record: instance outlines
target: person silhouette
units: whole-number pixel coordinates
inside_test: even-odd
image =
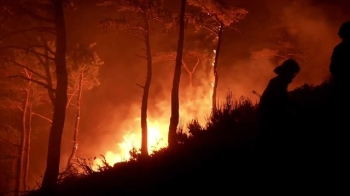
[[[344,130],[349,130],[348,115],[345,114],[349,111],[350,107],[347,100],[348,93],[347,91],[350,85],[349,80],[349,76],[348,71],[350,67],[350,21],[345,21],[340,27],[337,35],[341,38],[341,42],[334,47],[331,57],[331,60],[329,68],[331,73],[332,80],[334,85],[332,90],[331,97],[328,101],[326,111],[330,114],[327,119],[329,123],[327,129],[332,131],[327,133],[327,135],[324,135],[324,140],[327,140],[328,145],[324,145],[324,147],[331,155],[333,160],[338,160],[339,163],[344,161],[340,159],[344,154],[348,152],[350,148],[348,140],[348,132]]]
[[[348,76],[347,70],[349,69],[350,65],[350,21],[345,21],[340,27],[338,32],[338,36],[343,40],[337,45],[336,45],[332,53],[331,60],[329,68],[331,73],[332,79],[338,87],[343,87],[347,84],[349,83],[347,78]]]
[[[258,144],[263,151],[268,152],[277,152],[275,151],[288,148],[288,136],[291,132],[291,126],[292,114],[289,110],[296,107],[296,103],[290,100],[288,93],[288,86],[299,72],[300,71],[300,67],[296,61],[292,59],[287,59],[279,66],[274,69],[274,72],[278,75],[271,79],[268,84],[266,88],[261,96],[260,101],[258,108],[258,120],[260,128],[260,140]]]

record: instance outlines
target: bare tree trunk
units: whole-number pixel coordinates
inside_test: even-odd
[[[217,69],[219,56],[221,46],[222,34],[223,28],[223,24],[220,24],[218,35],[218,40],[217,47],[215,52],[215,56],[213,69],[214,73],[214,83],[213,87],[212,102],[212,113],[214,113],[216,111],[217,107],[216,98],[217,100],[217,89],[219,78]]]
[[[181,75],[182,57],[184,41],[184,28],[185,30],[184,17],[186,4],[187,0],[182,0],[180,15],[180,22],[179,35],[176,60],[172,89],[171,96],[171,112],[170,123],[169,127],[168,140],[169,148],[173,148],[176,144],[176,134],[177,128],[179,121],[179,87]]]
[[[26,94],[25,95],[25,99],[23,103],[22,114],[22,131],[20,145],[20,150],[19,152],[20,154],[17,166],[16,186],[16,195],[20,195],[20,193],[22,190],[24,185],[23,175],[23,170],[25,158],[26,138],[27,138],[26,134],[27,134],[26,128],[27,128],[26,122],[27,118],[27,111],[29,100],[29,89],[25,89]]]
[[[147,120],[147,116],[148,100],[149,92],[152,76],[152,64],[151,47],[149,37],[149,28],[148,19],[146,15],[145,18],[145,32],[146,30],[145,39],[146,50],[147,62],[147,74],[145,84],[143,88],[143,93],[141,109],[141,130],[142,128],[141,155],[143,156],[147,156],[148,154],[148,133]]]
[[[83,72],[85,70],[81,70],[79,84],[78,90],[78,94],[76,106],[77,107],[76,116],[76,120],[74,132],[73,141],[73,146],[70,157],[69,158],[67,164],[67,168],[69,168],[71,164],[72,159],[75,157],[78,146],[78,142],[77,140],[79,131],[80,117],[80,105],[82,93],[83,79],[84,75]]]
[[[24,170],[23,185],[24,186],[23,189],[25,192],[27,189],[27,182],[29,169],[30,155],[30,147],[31,143],[30,143],[32,127],[31,128],[32,120],[32,104],[29,104],[29,108],[28,119],[27,126],[26,143],[26,157]]]
[[[55,100],[54,105],[53,117],[52,124],[49,137],[49,141],[46,168],[43,180],[41,189],[45,192],[52,192],[56,190],[57,186],[57,180],[59,172],[60,156],[62,135],[64,126],[66,112],[67,96],[67,84],[68,86],[67,72],[65,59],[66,53],[66,33],[64,16],[63,7],[63,0],[53,0],[54,6],[54,16],[56,36],[56,44],[57,42],[55,59],[57,83]]]
[[[49,53],[48,49],[44,49],[45,59],[41,64],[42,64],[45,70],[46,80],[48,86],[53,87],[52,77],[50,67],[50,61],[48,57],[49,57]],[[48,90],[48,94],[51,102],[54,103],[55,97],[55,95],[53,91],[49,89],[46,90]],[[47,42],[44,38],[44,36],[41,36],[44,46],[49,47]]]

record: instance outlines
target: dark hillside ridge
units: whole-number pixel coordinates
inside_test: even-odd
[[[221,105],[220,110],[209,118],[206,127],[200,127],[195,120],[188,126],[190,130],[190,137],[181,139],[179,146],[175,150],[163,149],[142,160],[135,155],[133,160],[128,162],[115,164],[112,168],[107,166],[100,172],[94,172],[86,176],[69,175],[62,180],[58,187],[57,192],[50,195],[137,195],[214,194],[218,195],[240,193],[258,193],[282,190],[288,192],[312,190],[313,193],[320,192],[326,187],[331,187],[336,183],[341,189],[341,176],[347,163],[344,154],[347,148],[344,130],[347,120],[341,111],[347,111],[347,102],[339,101],[344,99],[344,94],[336,93],[331,83],[327,81],[317,86],[304,85],[290,92],[290,96],[299,104],[298,117],[294,125],[298,128],[291,135],[293,139],[292,153],[288,153],[277,146],[274,154],[261,152],[255,145],[259,135],[259,129],[255,118],[256,106],[246,98],[234,99],[229,92],[227,101]],[[40,192],[34,191],[27,195],[48,195]]]

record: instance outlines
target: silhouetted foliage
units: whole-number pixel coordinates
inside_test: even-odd
[[[319,176],[316,164],[323,168],[322,174],[328,175],[333,168],[326,167],[327,163],[321,161],[332,157],[336,162],[338,172],[344,167],[341,151],[345,150],[345,133],[341,127],[348,126],[342,113],[335,113],[342,110],[333,106],[343,106],[344,102],[338,105],[336,102],[342,99],[338,94],[334,94],[334,84],[326,79],[322,84],[313,86],[306,84],[297,88],[289,93],[290,97],[299,104],[298,113],[298,118],[295,123],[298,128],[295,132],[297,136],[294,143],[298,144],[294,150],[299,154],[292,160],[283,164],[278,156],[271,160],[267,160],[262,157],[258,156],[255,145],[259,132],[256,120],[256,114],[257,104],[253,104],[248,98],[242,97],[235,99],[230,91],[225,102],[218,105],[218,110],[209,116],[205,125],[200,125],[197,120],[193,120],[188,124],[189,136],[174,149],[167,148],[156,151],[149,157],[140,159],[140,150],[134,149],[130,152],[132,156],[130,161],[115,164],[113,168],[88,174],[81,178],[63,180],[59,188],[59,195],[83,195],[88,193],[111,194],[122,194],[126,195],[142,193],[163,193],[171,188],[175,193],[188,192],[205,193],[209,190],[214,190],[218,193],[223,193],[229,189],[222,186],[229,177],[235,185],[264,186],[272,182],[284,186],[280,182],[292,182],[293,176],[307,176],[315,182],[328,180]],[[261,181],[260,174],[274,176],[277,180]],[[297,180],[304,182],[303,177]],[[184,184],[191,184],[191,186],[184,186]]]
[[[188,124],[188,126],[190,137],[188,142],[197,145],[203,145],[207,144],[215,146],[223,146],[227,145],[231,146],[239,146],[247,148],[251,148],[254,146],[254,142],[257,138],[258,130],[256,119],[256,105],[251,102],[251,100],[245,97],[241,97],[237,99],[234,98],[232,92],[229,92],[224,103],[221,103],[217,105],[218,110],[213,113],[209,116],[205,125],[200,125],[197,120],[192,120],[192,122]]]
[[[99,191],[101,195],[109,187],[119,187],[115,189],[116,193],[139,193],[143,191],[159,191],[166,190],[165,187],[154,188],[155,184],[163,184],[167,187],[174,185],[175,187],[179,183],[176,179],[186,182],[190,182],[190,179],[182,179],[181,175],[190,175],[192,169],[199,171],[203,169],[198,163],[203,159],[219,158],[216,154],[222,150],[221,148],[226,145],[233,147],[237,145],[238,137],[241,137],[242,133],[246,131],[245,127],[254,115],[255,106],[247,98],[233,99],[232,94],[229,94],[225,103],[222,103],[216,113],[210,116],[206,125],[202,127],[195,119],[188,126],[190,133],[189,137],[179,129],[178,132],[178,140],[179,144],[178,148],[170,149],[166,148],[155,151],[148,157],[142,157],[139,149],[133,148],[130,152],[131,157],[128,162],[116,163],[113,168],[103,169],[94,172],[86,162],[80,165],[85,168],[84,177],[76,177],[74,172],[66,176],[67,180],[63,179],[60,185],[63,191],[67,191],[71,194],[78,190],[72,190],[70,184],[76,184],[77,187],[82,186],[79,182],[90,183],[95,183],[97,178],[108,179],[108,183],[104,183]],[[129,189],[132,184],[135,190]],[[198,177],[192,176],[193,180]],[[224,127],[229,125],[230,129]],[[63,193],[61,194],[69,194],[67,192]],[[169,181],[172,177],[174,180]],[[169,177],[164,176],[169,174]],[[84,192],[87,190],[80,190]]]

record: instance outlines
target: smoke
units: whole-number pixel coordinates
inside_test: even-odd
[[[247,18],[247,21],[243,20],[237,25],[243,33],[239,35],[229,30],[225,31],[219,62],[219,80],[218,95],[219,101],[224,100],[227,92],[231,90],[236,98],[243,96],[249,97],[254,101],[258,100],[256,96],[252,94],[253,90],[262,93],[270,78],[274,77],[273,68],[277,66],[279,61],[273,58],[267,58],[253,59],[251,55],[253,52],[267,48],[273,49],[281,41],[290,41],[303,55],[302,60],[298,59],[302,70],[291,85],[290,90],[305,83],[314,84],[320,83],[328,73],[328,65],[332,49],[339,40],[336,35],[338,25],[324,14],[324,7],[317,7],[306,1],[280,1],[276,5],[266,0],[263,8],[254,7],[253,3],[248,1],[247,8],[255,18]],[[118,96],[115,101],[123,100],[119,105],[124,107],[121,111],[118,107],[109,108],[108,114],[112,114],[98,130],[107,130],[99,133],[103,139],[93,151],[97,153],[118,148],[116,144],[123,141],[123,135],[129,132],[136,133],[141,131],[139,121],[142,90],[138,89],[134,84],[139,81],[141,85],[145,75],[144,62],[129,60],[133,65],[128,68],[117,67],[119,73],[123,73],[128,69],[129,77],[123,77],[119,74],[121,80],[129,80],[131,86],[120,89]],[[203,124],[210,113],[211,105],[211,85],[212,79],[207,71],[212,59],[206,59],[207,62],[203,62],[193,76],[194,85],[190,88],[188,75],[184,69],[182,73],[180,92],[180,116],[183,126],[191,119],[198,118]],[[170,117],[170,96],[173,76],[174,62],[168,62],[155,65],[149,101],[148,114],[149,124],[156,122],[161,125],[162,135],[167,135],[168,125]],[[157,37],[152,39],[160,45],[153,48],[164,48],[164,45],[175,43],[176,39],[166,42]],[[122,96],[122,91],[129,89],[133,94],[128,93],[131,97]],[[274,36],[281,31],[285,33],[282,37]],[[264,17],[264,21],[256,17]]]
[[[219,81],[220,96],[223,97],[229,88],[237,97],[242,96],[248,96],[253,100],[257,100],[256,96],[252,94],[252,90],[262,93],[270,78],[274,77],[273,69],[284,60],[275,56],[269,56],[262,58],[253,58],[247,54],[267,49],[279,51],[281,55],[296,59],[301,67],[301,71],[290,86],[290,90],[301,85],[306,83],[315,85],[321,83],[329,74],[328,68],[332,51],[335,45],[340,41],[337,35],[339,25],[346,19],[346,15],[336,18],[326,14],[327,6],[314,4],[310,1],[304,1],[297,0],[293,1],[280,1],[272,4],[271,1],[265,1],[265,8],[257,9],[252,7],[250,14],[264,18],[265,19],[251,18],[247,17],[248,21],[242,20],[237,26],[241,27],[242,35],[237,35],[232,39],[234,43],[229,45],[223,53],[219,66],[220,83]],[[283,51],[280,45],[284,44],[286,42],[292,44],[288,51]],[[251,1],[245,4],[252,6]],[[261,13],[251,13],[255,11]],[[247,45],[243,43],[245,40]]]
[[[252,94],[253,90],[261,94],[266,86],[270,78],[271,78],[275,75],[272,71],[275,65],[271,61],[267,59],[260,59],[256,60],[246,59],[242,59],[235,62],[234,66],[231,67],[223,72],[221,71],[220,79],[219,83],[220,89],[219,97],[222,101],[229,90],[232,91],[235,98],[242,96],[250,98],[254,102],[258,100],[257,96]]]
[[[337,35],[338,25],[334,20],[330,20],[325,14],[324,7],[314,7],[307,1],[297,1],[291,6],[287,6],[282,9],[282,13],[283,21],[290,31],[294,30],[297,44],[305,47],[307,51],[305,55],[306,60],[304,62],[300,62],[302,70],[297,82],[300,84],[303,80],[308,83],[315,84],[320,83],[328,74],[330,58],[333,47],[340,41]]]
[[[252,94],[253,90],[262,93],[270,79],[274,77],[273,68],[279,65],[279,61],[274,58],[263,58],[253,59],[251,53],[265,49],[278,49],[279,42],[288,40],[292,43],[296,51],[302,53],[302,57],[297,59],[301,67],[301,71],[290,86],[290,90],[305,83],[318,84],[328,75],[328,68],[332,49],[340,41],[336,34],[341,23],[349,19],[349,15],[339,11],[339,6],[335,4],[331,7],[314,1],[294,0],[266,1],[248,0],[238,0],[231,3],[238,3],[249,11],[247,17],[235,25],[243,34],[229,29],[225,29],[218,67],[219,77],[218,95],[219,101],[224,100],[228,90],[232,91],[235,98],[239,98],[241,95],[249,97],[254,101],[258,101],[258,97]],[[142,90],[135,83],[143,84],[146,73],[145,62],[131,54],[139,52],[143,45],[138,40],[119,34],[113,34],[105,35],[97,26],[98,20],[113,15],[113,13],[102,12],[91,5],[81,7],[75,13],[71,13],[67,21],[67,31],[70,42],[89,42],[96,41],[98,45],[98,51],[105,64],[101,70],[101,86],[83,94],[83,100],[79,141],[78,156],[87,157],[93,157],[101,154],[113,156],[121,152],[121,144],[125,141],[125,137],[134,134],[140,134],[140,113]],[[186,125],[189,120],[197,118],[203,125],[211,110],[211,84],[213,80],[211,70],[212,58],[203,59],[193,76],[193,88],[189,84],[189,77],[185,70],[182,70],[180,93],[180,116],[182,125]],[[148,120],[151,131],[158,126],[160,134],[166,138],[170,119],[170,97],[175,61],[154,64],[154,70],[149,101],[149,107]],[[63,142],[62,153],[62,166],[64,166],[72,146],[72,128],[67,128]],[[43,164],[38,163],[40,159],[31,165],[33,180],[29,185],[34,186],[36,181],[40,181],[44,168],[40,169],[32,168],[44,165],[46,154],[43,150],[34,157],[41,156]],[[168,48],[164,45],[176,46],[177,36],[170,40],[163,40],[155,35],[152,40],[153,48]],[[33,145],[37,145],[37,149],[47,146],[47,133],[40,138],[43,142],[33,141]],[[141,139],[133,135],[134,140],[140,143]],[[192,33],[186,30],[186,34]]]

